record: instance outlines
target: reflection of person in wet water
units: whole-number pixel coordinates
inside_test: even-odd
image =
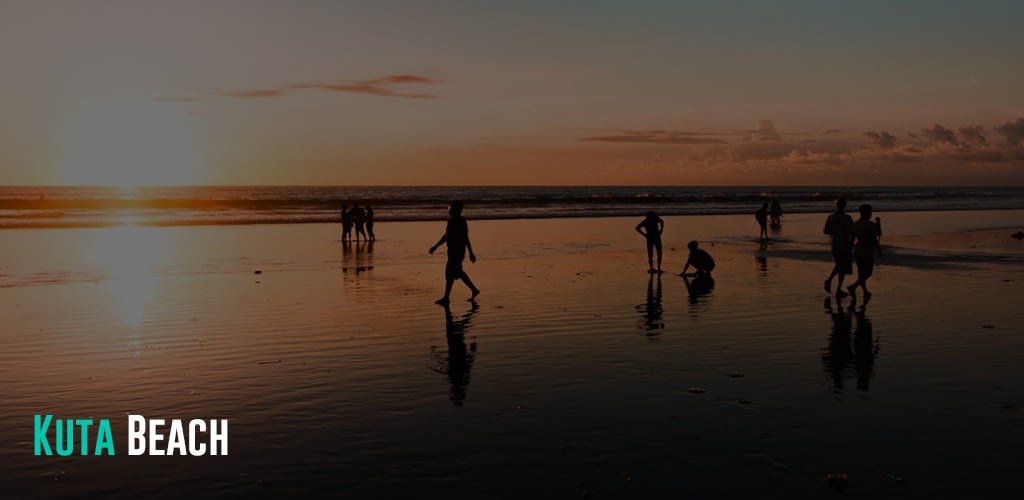
[[[462,201],[454,201],[450,204],[449,211],[450,217],[448,221],[445,233],[428,251],[432,255],[441,244],[447,243],[447,262],[445,272],[446,283],[444,296],[435,302],[442,305],[449,303],[451,290],[455,279],[461,279],[470,289],[472,294],[469,300],[473,301],[480,292],[463,269],[463,262],[467,249],[471,263],[476,263],[476,256],[473,251],[468,234],[468,223],[462,216],[463,205]]]
[[[702,249],[698,248],[699,244],[696,240],[688,242],[688,248],[690,252],[688,259],[680,276],[710,277],[711,273],[715,269],[715,264],[714,260],[709,253]],[[696,271],[692,274],[688,274],[687,271],[692,266]]]
[[[713,278],[709,275],[697,276],[692,279],[688,276],[684,276],[684,282],[687,288],[690,304],[697,304],[700,297],[708,295],[714,289],[715,283]]]
[[[866,315],[866,306],[870,299],[865,297],[864,303],[857,309],[852,304],[848,312],[839,307],[833,309],[831,297],[825,299],[825,310],[832,320],[828,349],[822,356],[823,366],[831,375],[833,380],[833,388],[837,393],[842,387],[843,373],[852,362],[857,380],[857,389],[866,391],[870,389],[870,380],[873,376],[874,362],[879,350],[879,345],[874,339],[872,322]],[[854,332],[851,347],[851,334],[854,324],[856,328]]]
[[[665,325],[662,319],[663,310],[662,305],[662,286],[660,274],[655,273],[650,275],[647,287],[646,298],[646,302],[635,307],[642,317],[638,325],[639,329],[647,332],[648,337],[652,337],[658,335],[657,330],[663,329]],[[658,281],[655,286],[655,279]]]
[[[828,348],[822,355],[822,360],[825,371],[831,375],[833,383],[833,392],[840,392],[843,385],[843,373],[847,366],[853,361],[854,355],[851,345],[851,329],[852,325],[850,316],[840,306],[834,310],[832,303],[832,297],[827,297],[824,304],[826,313],[830,315],[832,322]]]
[[[658,272],[662,272],[661,268],[662,260],[662,244],[661,237],[664,227],[664,221],[652,211],[648,211],[644,220],[639,223],[635,228],[637,232],[645,237],[647,246],[647,251],[649,266],[649,272],[653,273]],[[653,262],[653,256],[655,249],[657,252],[657,269],[655,269]]]
[[[855,312],[856,326],[854,341],[855,367],[857,374],[857,389],[867,391],[870,387],[870,380],[874,375],[873,370],[875,359],[879,350],[879,346],[874,339],[872,321],[866,317],[865,310],[869,298],[865,297],[863,305]]]
[[[446,327],[447,352],[441,352],[432,347],[432,357],[439,366],[432,369],[447,376],[451,385],[450,396],[452,403],[458,406],[462,406],[465,399],[470,377],[470,372],[474,359],[477,347],[476,342],[471,342],[467,348],[465,337],[472,317],[479,309],[478,303],[473,302],[470,310],[456,320],[447,304],[444,308]]]

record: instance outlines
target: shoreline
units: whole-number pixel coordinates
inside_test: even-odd
[[[139,219],[126,222],[92,222],[70,223],[53,222],[33,224],[8,224],[0,223],[0,231],[26,229],[67,229],[90,228],[140,227],[203,227],[271,225],[289,225],[340,224],[339,217],[310,217],[294,219],[246,220],[216,221],[190,220],[162,221],[158,220],[145,221],[145,216],[125,215],[112,217],[116,219]],[[466,219],[470,221],[507,221],[530,220],[587,219],[609,219],[641,216],[646,207],[631,211],[617,211],[613,213],[547,215],[491,216],[472,214],[472,207],[468,211],[473,216]],[[990,207],[970,208],[925,208],[914,210],[902,210],[886,211],[875,208],[876,213],[894,214],[980,212],[993,212],[1024,211],[1024,206],[1010,208],[994,208]],[[733,211],[691,213],[691,212],[669,210],[656,212],[663,217],[698,217],[747,215],[747,212]],[[385,216],[376,218],[376,224],[387,223],[434,222],[447,220],[446,216],[414,218],[393,218]],[[784,215],[817,215],[827,216],[831,211],[796,211],[786,211]],[[1007,229],[1024,227],[1023,222],[1017,225],[1009,224],[986,229]],[[855,211],[847,211],[855,216]]]

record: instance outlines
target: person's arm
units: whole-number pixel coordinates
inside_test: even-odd
[[[658,233],[659,237],[663,232],[664,228],[664,221],[659,216],[658,221]]]
[[[645,224],[642,222],[635,227],[636,232],[646,237],[648,235],[643,231],[641,230]]]
[[[473,251],[470,240],[468,236],[468,232],[467,230],[466,243],[466,247],[468,251],[471,263],[475,263],[477,259],[476,258],[475,254]]]
[[[830,215],[826,220],[825,224],[823,228],[823,234],[827,235],[831,235],[832,231],[830,225],[832,218]]]
[[[438,241],[438,242],[429,249],[429,254],[433,254],[440,245],[444,244],[447,240],[447,230]]]

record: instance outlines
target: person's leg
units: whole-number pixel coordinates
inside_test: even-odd
[[[657,261],[658,265],[657,269],[660,273],[662,270],[662,243],[660,238],[655,242],[655,246],[657,253]]]
[[[649,270],[652,271],[654,270],[653,263],[653,252],[654,246],[653,242],[651,238],[647,238],[647,253],[649,266]]]
[[[468,274],[463,271],[461,275],[462,280],[469,288],[471,290],[472,294],[469,300],[473,300],[476,296],[480,294],[480,290],[474,285]]]
[[[434,302],[440,304],[445,304],[449,303],[450,299],[450,295],[454,280],[450,278],[446,278],[444,297]]]

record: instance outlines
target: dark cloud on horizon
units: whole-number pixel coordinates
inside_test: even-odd
[[[976,125],[957,128],[956,136],[959,143],[976,148],[984,147],[987,143],[986,137],[984,135],[984,128]]]
[[[1019,147],[1024,147],[1024,118],[1019,118],[1014,121],[1008,121],[1001,125],[994,128],[996,132],[1004,136],[1009,143]]]
[[[718,144],[725,144],[726,141],[708,136],[725,134],[710,133],[672,132],[661,130],[637,130],[633,131],[622,131],[615,135],[592,136],[581,138],[580,141],[593,142],[624,143],[649,144],[701,145]]]
[[[941,125],[936,123],[927,128],[922,129],[923,134],[928,138],[936,142],[942,143],[946,143],[954,145],[958,144],[955,135],[953,131]]]
[[[862,134],[862,137],[866,138],[873,145],[878,149],[885,150],[891,150],[895,147],[896,137],[884,131],[880,132],[868,131]]]

